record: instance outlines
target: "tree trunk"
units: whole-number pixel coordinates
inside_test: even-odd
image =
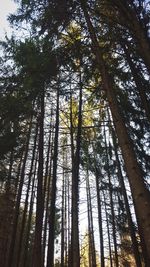
[[[39,142],[38,146],[39,156],[38,166],[37,181],[37,195],[36,212],[36,216],[35,235],[34,244],[33,263],[33,267],[42,267],[42,231],[43,221],[44,205],[43,186],[43,175],[44,157],[43,153],[44,145],[44,117],[45,109],[44,96],[45,94],[43,89],[41,93],[40,106],[39,125]]]
[[[101,263],[101,267],[105,267],[104,252],[104,247],[103,232],[102,214],[101,201],[100,191],[99,180],[99,172],[96,166],[95,165],[95,170],[96,184],[97,198],[98,214],[98,222],[99,226],[100,242],[100,251]]]
[[[27,215],[28,205],[29,193],[31,184],[33,168],[34,163],[35,159],[35,155],[37,139],[38,131],[38,126],[37,124],[35,131],[35,135],[33,148],[31,164],[30,169],[28,180],[28,183],[26,195],[25,204],[23,212],[21,224],[21,228],[19,234],[18,248],[17,255],[16,267],[18,267],[20,265],[20,261],[22,248],[23,242],[22,244],[23,239],[23,235],[26,223]]]
[[[80,154],[81,138],[82,118],[82,89],[81,74],[81,70],[79,76],[80,81],[79,82],[80,90],[79,103],[78,122],[77,136],[76,147],[76,152],[75,152],[73,164],[72,169],[72,209],[71,234],[71,266],[74,267],[79,267],[80,265],[80,259],[79,240],[79,233],[78,216],[78,212],[79,192],[79,174]]]
[[[52,166],[52,140],[50,139],[53,139],[51,125],[50,126],[49,138],[48,145],[47,156],[45,172],[45,181],[44,188],[45,206],[45,217],[44,226],[43,243],[43,257],[42,255],[43,261],[43,267],[45,263],[45,253],[47,237],[47,233],[48,219],[48,213],[50,200],[51,182],[51,176],[52,170],[51,172]],[[52,112],[51,114],[51,121],[52,119]],[[50,165],[49,163],[50,161]]]
[[[65,210],[64,206],[65,200],[65,180],[64,167],[63,169],[63,173],[62,188],[62,200],[61,215],[61,267],[64,267],[64,230],[65,232],[64,228],[64,224]],[[63,166],[64,164],[64,157],[65,149],[63,146]]]
[[[72,262],[71,247],[71,229],[70,224],[71,226],[70,219],[70,212],[71,214],[70,209],[71,204],[70,201],[70,182],[68,178],[68,266],[71,266]],[[69,105],[70,111],[70,117],[69,115],[70,123],[70,133],[71,149],[71,164],[73,167],[74,157],[75,156],[74,153],[75,150],[74,145],[74,139],[73,126],[73,122],[72,105],[72,91],[71,91],[72,89],[70,88],[70,107]],[[71,80],[70,82],[70,86],[71,88]]]
[[[115,92],[113,86],[113,82],[108,72],[103,58],[101,49],[97,40],[95,32],[88,13],[86,7],[85,1],[81,0],[82,9],[84,13],[88,28],[93,45],[93,51],[96,57],[98,63],[102,78],[103,85],[103,89],[106,93],[107,99],[108,100],[113,119],[118,139],[121,148],[130,185],[134,203],[136,215],[137,215],[139,225],[141,230],[141,234],[143,235],[145,242],[148,256],[150,262],[150,211],[149,207],[150,203],[150,193],[146,187],[142,176],[142,172],[137,162],[136,155],[134,151],[132,142],[128,133],[123,119],[120,113]]]
[[[110,235],[109,222],[107,209],[106,200],[105,194],[103,191],[104,201],[105,210],[106,218],[106,223],[107,227],[108,241],[109,249],[109,253],[110,267],[113,267],[112,254],[111,242]]]
[[[95,246],[94,235],[93,222],[92,205],[91,200],[91,196],[89,180],[89,174],[87,169],[86,185],[87,197],[87,202],[88,218],[88,226],[89,242],[89,266],[94,267],[96,267],[96,257]]]
[[[109,163],[109,153],[107,147],[106,132],[104,127],[105,148],[106,150],[106,166],[108,178],[109,197],[110,199],[110,205],[112,220],[112,226],[113,238],[114,244],[115,260],[115,266],[118,267],[119,267],[118,252],[117,246],[116,229],[115,214],[114,209],[113,192],[113,186],[112,186],[110,170]]]
[[[25,172],[26,165],[28,154],[29,150],[28,152],[30,137],[31,132],[32,118],[29,126],[29,130],[26,143],[24,159],[23,158],[23,163],[22,167],[21,172],[18,191],[17,195],[17,199],[16,201],[14,214],[13,223],[12,235],[11,236],[10,243],[8,251],[8,256],[7,267],[9,267],[13,266],[14,251],[16,243],[17,230],[18,222],[20,211],[20,204],[22,192],[24,182]]]
[[[115,133],[112,127],[111,128],[112,136],[116,161],[118,172],[118,178],[120,185],[122,189],[122,193],[124,197],[125,205],[126,210],[127,214],[128,221],[131,238],[133,246],[133,250],[135,258],[136,266],[138,267],[142,267],[140,254],[139,252],[138,243],[136,237],[134,226],[132,219],[132,218],[129,205],[128,199],[125,186],[124,179],[122,173],[120,162],[117,149],[117,145],[116,140]]]
[[[9,165],[8,176],[6,179],[5,185],[2,189],[1,187],[0,196],[0,241],[0,261],[1,265],[5,267],[5,265],[7,261],[7,250],[9,239],[10,234],[12,229],[12,217],[14,210],[14,202],[15,198],[13,190],[11,187],[11,181],[13,166],[14,159],[14,155],[13,148],[12,151],[10,153],[10,159]]]
[[[57,187],[56,189],[57,177],[57,169],[58,151],[58,145],[59,127],[59,88],[57,88],[57,100],[56,115],[55,130],[54,147],[53,166],[52,180],[51,199],[50,213],[49,220],[49,237],[48,244],[47,263],[47,267],[53,267],[54,265],[54,248],[55,230],[55,213],[56,193]]]
[[[68,195],[67,199],[68,209],[68,214],[67,212],[68,218],[68,233],[67,237],[68,245],[68,260],[67,265],[68,267],[71,266],[71,215],[70,217],[71,213],[71,200],[70,202],[71,196],[71,186],[70,179],[68,179],[67,186],[67,191]]]
[[[29,211],[29,215],[27,223],[25,236],[24,241],[24,249],[21,260],[20,267],[27,267],[28,259],[28,248],[30,233],[32,222],[33,208],[35,196],[35,187],[38,186],[34,183],[36,183],[35,179],[36,181],[36,176],[37,166],[38,158],[36,155],[36,158],[34,166],[34,170],[32,182],[31,194],[30,201]]]

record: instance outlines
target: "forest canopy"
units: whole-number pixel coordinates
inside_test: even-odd
[[[149,267],[150,259],[150,100],[150,1],[136,0],[15,0],[18,6],[16,13],[11,14],[8,19],[14,31],[11,37],[6,36],[0,43],[2,52],[0,58],[0,221],[0,262],[2,267],[140,267]]]

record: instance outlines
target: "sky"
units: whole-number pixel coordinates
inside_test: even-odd
[[[7,20],[8,15],[11,13],[15,12],[17,6],[14,2],[13,0],[0,0],[0,38],[4,37],[6,31],[7,32],[9,36],[10,35],[12,31],[12,29],[11,29],[8,21]]]

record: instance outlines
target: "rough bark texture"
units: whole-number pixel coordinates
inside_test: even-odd
[[[139,251],[138,243],[136,237],[134,226],[131,214],[130,208],[126,191],[126,189],[124,181],[124,177],[123,177],[120,163],[118,154],[116,140],[114,131],[112,128],[112,137],[114,145],[114,149],[115,153],[116,161],[118,172],[118,178],[122,191],[122,193],[124,197],[125,207],[126,209],[130,233],[133,246],[133,250],[135,258],[135,260],[137,267],[142,267],[141,259]]]

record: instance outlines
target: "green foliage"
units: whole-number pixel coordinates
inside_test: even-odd
[[[108,174],[110,174],[112,181],[111,189],[113,194],[118,232],[125,234],[125,229],[119,229],[121,225],[125,226],[126,216],[118,182],[118,171],[112,139],[112,130],[113,124],[109,109],[112,103],[108,103],[105,90],[103,90],[102,78],[95,57],[92,52],[93,46],[90,39],[80,1],[52,0],[47,1],[33,0],[18,0],[19,8],[15,15],[10,16],[10,21],[20,27],[22,22],[30,27],[30,37],[24,37],[20,40],[14,37],[2,43],[4,54],[0,61],[2,67],[0,77],[0,148],[0,181],[5,182],[8,177],[8,167],[10,163],[10,153],[14,152],[13,167],[18,165],[22,148],[25,153],[24,146],[29,123],[33,116],[32,131],[35,122],[39,121],[40,114],[39,107],[41,103],[41,94],[46,91],[45,100],[46,115],[44,119],[45,126],[51,102],[54,110],[53,93],[60,88],[60,102],[64,103],[61,113],[61,125],[70,128],[70,104],[72,111],[73,136],[75,140],[78,121],[78,114],[79,98],[78,94],[79,86],[83,87],[81,162],[83,168],[91,172],[94,177],[98,174],[100,190],[108,197],[109,187]],[[89,13],[97,35],[98,43],[102,50],[103,58],[109,74],[112,79],[111,89],[115,92],[120,113],[131,139],[135,142],[133,148],[146,180],[150,170],[149,135],[150,123],[147,119],[142,100],[124,48],[127,48],[136,71],[136,76],[140,82],[140,87],[145,93],[148,103],[150,99],[148,73],[141,53],[136,34],[131,18],[137,18],[148,40],[148,23],[145,17],[149,15],[149,10],[141,3],[145,1],[85,1]],[[55,238],[60,234],[60,219],[59,210],[56,209]],[[33,245],[34,223],[33,221],[33,229],[30,237],[29,258],[33,256],[31,250]],[[44,128],[44,156],[45,158],[47,141],[46,128]],[[113,220],[109,211],[109,221]],[[122,163],[122,168],[125,175],[124,163]],[[32,156],[30,148],[28,158]],[[61,266],[58,261],[55,266]],[[123,217],[116,216],[120,213]],[[30,160],[26,167],[30,166]],[[119,196],[116,202],[116,195]],[[81,79],[79,82],[79,74]],[[72,96],[72,104],[70,99]]]
[[[48,84],[52,78],[56,77],[57,75],[58,70],[57,61],[56,55],[52,50],[51,44],[46,40],[42,40],[41,42],[38,40],[28,40],[28,39],[16,45],[14,56],[14,61],[15,59],[16,64],[19,68],[24,81],[26,86],[26,88],[36,89],[44,86],[44,84]]]

